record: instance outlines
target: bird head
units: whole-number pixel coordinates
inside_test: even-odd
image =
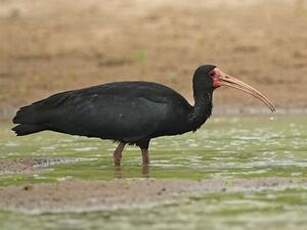
[[[267,105],[269,109],[273,112],[276,110],[275,107],[271,101],[263,94],[251,86],[236,78],[225,73],[215,66],[211,65],[205,65],[198,68],[201,72],[206,72],[206,75],[210,77],[212,80],[212,85],[213,89],[216,89],[220,87],[230,87],[244,92],[251,95],[260,100],[265,104]]]

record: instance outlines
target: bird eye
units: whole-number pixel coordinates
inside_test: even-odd
[[[209,75],[210,77],[214,77],[216,73],[215,72],[214,70],[210,72]]]

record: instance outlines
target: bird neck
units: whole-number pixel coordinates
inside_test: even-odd
[[[200,127],[211,115],[212,111],[212,102],[213,90],[209,89],[201,89],[194,88],[194,99],[195,103],[193,109],[190,114],[189,118],[189,122],[194,131]]]

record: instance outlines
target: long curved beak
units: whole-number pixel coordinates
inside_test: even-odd
[[[242,91],[255,97],[260,100],[266,105],[267,105],[269,109],[273,112],[277,110],[276,109],[272,102],[263,94],[254,88],[243,82],[234,77],[228,75],[220,71],[219,84],[220,86],[224,86],[234,88]]]

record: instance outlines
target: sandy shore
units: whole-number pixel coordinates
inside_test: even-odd
[[[83,158],[85,159],[77,158],[60,158],[62,157],[54,158],[34,158],[26,157],[28,158],[8,159],[0,159],[0,176],[2,175],[23,174],[32,174],[35,172],[39,172],[49,167],[62,164],[68,164],[75,163],[86,160],[86,161],[90,161],[93,159],[89,159]]]
[[[72,0],[56,1],[1,0],[0,5],[0,89],[0,113],[10,116],[16,108],[60,91],[80,88],[112,81],[140,80],[153,81],[168,85],[182,94],[189,100],[193,99],[191,90],[193,70],[200,64],[214,63],[226,72],[240,78],[263,92],[280,108],[306,108],[307,95],[306,90],[307,78],[303,77],[307,70],[307,48],[306,37],[307,7],[303,0],[293,1],[286,0],[276,1],[253,0],[243,1],[232,0],[204,1],[196,0],[179,2],[174,0],[156,1],[132,0],[126,3],[120,0],[108,1],[92,0],[88,1],[82,0],[77,2]],[[226,106],[242,108],[256,106],[264,108],[257,100],[230,89],[219,89],[215,95],[215,108],[223,110]]]
[[[138,179],[127,180],[119,179],[108,182],[104,181],[80,181],[76,180],[66,181],[50,184],[40,184],[4,187],[0,188],[0,209],[11,210],[16,210],[29,213],[62,212],[76,212],[102,210],[108,210],[121,208],[144,207],[170,202],[193,195],[218,192],[254,192],[266,189],[272,189],[279,190],[287,188],[307,187],[307,180],[301,180],[273,177],[271,178],[245,179],[235,179],[231,180],[214,179],[198,181],[172,180]]]

